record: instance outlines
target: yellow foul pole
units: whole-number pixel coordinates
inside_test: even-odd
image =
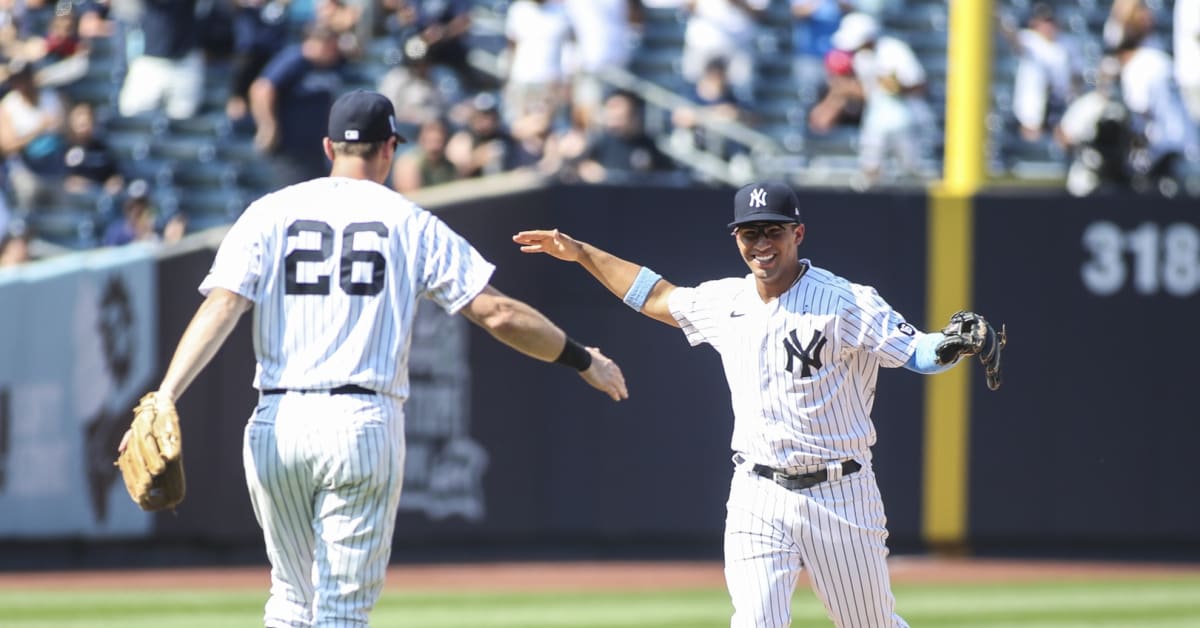
[[[930,187],[928,215],[927,328],[940,330],[957,309],[971,309],[973,266],[973,195],[986,181],[986,118],[988,111],[991,78],[992,0],[948,0],[950,14],[947,53],[945,150],[943,179]],[[966,550],[969,463],[968,454],[970,391],[967,368],[960,367],[925,379],[922,535],[931,548],[944,551]]]

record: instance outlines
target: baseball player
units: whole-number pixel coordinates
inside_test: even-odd
[[[940,372],[976,350],[957,334],[923,333],[908,323],[870,287],[854,284],[797,256],[806,232],[796,197],[786,185],[767,183],[749,185],[736,192],[732,235],[750,275],[705,282],[694,288],[676,287],[652,271],[556,231],[524,231],[513,237],[525,253],[542,253],[578,263],[629,306],[651,318],[683,330],[690,344],[710,343],[720,354],[731,393],[734,416],[732,443],[735,470],[728,497],[724,547],[726,580],[734,608],[731,627],[790,626],[790,601],[801,569],[807,568],[817,594],[836,626],[860,628],[907,626],[896,612],[888,574],[884,509],[871,464],[871,447],[877,438],[870,416],[879,366],[904,367],[923,373]],[[980,316],[962,312],[957,315],[991,331]]]
[[[380,94],[358,90],[340,97],[331,108],[323,151],[333,164],[330,175],[284,188],[255,201],[229,230],[199,291],[206,296],[180,342],[157,393],[173,401],[181,395],[218,350],[243,312],[253,308],[253,339],[257,362],[254,384],[262,394],[245,430],[243,454],[249,495],[264,536],[271,567],[271,586],[264,617],[266,626],[364,626],[381,590],[389,558],[404,466],[404,401],[409,392],[407,364],[417,298],[425,297],[451,313],[460,312],[502,342],[531,357],[575,368],[586,382],[618,401],[628,397],[621,370],[598,350],[581,346],[535,309],[494,289],[489,283],[494,268],[473,247],[434,216],[383,185],[399,143],[392,104]]]

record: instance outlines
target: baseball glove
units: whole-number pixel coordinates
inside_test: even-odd
[[[145,511],[172,509],[184,499],[185,487],[179,420],[174,403],[168,398],[152,392],[143,396],[135,410],[125,447],[115,463],[120,469],[126,487],[133,501]]]
[[[937,363],[942,364],[952,363],[963,356],[977,355],[984,366],[989,389],[997,390],[1002,382],[1001,355],[1007,339],[1005,326],[998,332],[980,315],[972,312],[960,311],[952,316],[949,323],[942,331],[945,337],[935,348]]]

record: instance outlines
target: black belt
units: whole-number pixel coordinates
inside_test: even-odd
[[[362,394],[373,395],[377,392],[357,385],[349,384],[330,389],[321,389],[317,390],[307,389],[292,390],[281,388],[265,389],[261,391],[263,395],[274,395],[283,394],[289,392],[316,393],[327,393],[332,395],[355,394]]]
[[[750,469],[756,474],[774,481],[788,490],[803,490],[824,482],[828,479],[828,469],[821,469],[810,473],[789,475],[771,467],[756,464]],[[855,460],[847,460],[842,463],[842,470],[843,476],[852,474],[861,469],[862,465]]]

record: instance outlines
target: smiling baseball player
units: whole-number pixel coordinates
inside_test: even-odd
[[[998,374],[1001,340],[981,316],[961,311],[944,332],[925,334],[912,327],[870,287],[854,284],[797,256],[806,232],[796,197],[786,184],[763,183],[746,186],[736,193],[732,234],[750,275],[710,281],[693,288],[675,287],[656,273],[556,231],[524,231],[513,237],[523,250],[579,263],[627,305],[649,317],[683,330],[690,345],[708,343],[719,352],[732,396],[734,465],[725,529],[725,573],[735,611],[730,626],[759,628],[791,625],[790,601],[801,569],[808,569],[816,592],[836,626],[860,628],[907,626],[896,611],[888,577],[885,514],[870,459],[876,433],[870,417],[879,367],[904,367],[926,374],[947,369],[965,355],[977,355]]]

